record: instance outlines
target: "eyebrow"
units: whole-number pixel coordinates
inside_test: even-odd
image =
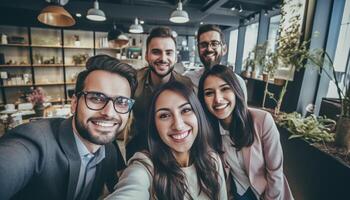
[[[156,111],[155,113],[162,111],[170,111],[170,109],[168,108],[161,108],[157,110]],[[181,108],[187,105],[191,105],[190,104],[189,102],[185,102],[185,103],[180,105],[180,106],[177,107],[180,108]]]
[[[231,86],[227,83],[223,83],[225,84],[219,85],[219,88],[221,88],[225,86],[229,86],[229,87]],[[211,90],[213,88],[205,88],[204,91],[207,90]]]
[[[153,51],[151,52],[156,51],[163,51],[162,49],[157,48],[153,48],[149,51]],[[174,52],[174,50],[172,49],[168,49],[164,50],[164,51],[168,52]]]

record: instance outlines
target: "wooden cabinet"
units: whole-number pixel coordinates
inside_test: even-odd
[[[108,48],[107,32],[100,32],[81,30],[70,30],[49,28],[0,26],[0,68],[1,82],[0,87],[1,91],[0,96],[0,104],[13,103],[18,103],[24,100],[24,94],[30,92],[31,87],[43,87],[47,95],[49,101],[53,103],[66,103],[70,100],[68,95],[75,87],[76,78],[78,73],[85,69],[85,63],[88,58],[94,55],[105,54],[115,57],[137,68],[145,66],[144,56],[146,35],[140,34],[132,34],[128,35],[130,41],[128,46],[122,49]]]

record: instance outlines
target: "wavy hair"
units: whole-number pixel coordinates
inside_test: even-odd
[[[220,185],[218,181],[219,174],[213,157],[211,155],[213,150],[208,143],[208,136],[212,133],[212,129],[208,121],[201,105],[193,90],[192,90],[182,83],[175,81],[171,81],[160,87],[155,93],[152,99],[148,121],[149,128],[148,131],[148,137],[149,155],[154,165],[153,180],[153,187],[154,195],[159,199],[177,200],[182,199],[187,195],[191,199],[195,199],[190,196],[189,189],[186,183],[185,173],[181,169],[170,149],[161,139],[157,130],[155,120],[155,105],[158,98],[161,93],[166,90],[169,90],[179,94],[186,98],[191,106],[194,113],[197,118],[198,124],[198,134],[190,150],[190,160],[196,169],[200,191],[205,193],[210,199],[218,199]]]
[[[230,137],[234,143],[234,147],[240,150],[241,148],[250,146],[253,144],[255,131],[253,125],[253,121],[245,100],[243,91],[234,72],[228,67],[224,65],[216,64],[209,70],[205,71],[200,79],[198,89],[198,97],[200,101],[203,106],[205,112],[208,116],[211,123],[215,129],[215,133],[219,133],[219,122],[215,116],[209,112],[204,99],[204,83],[208,76],[215,76],[221,79],[227,83],[233,91],[235,95],[236,104],[234,109],[232,113],[232,119],[231,123],[229,127]],[[213,147],[219,152],[221,151],[221,145],[222,143],[220,134],[216,134],[216,142],[218,144]]]

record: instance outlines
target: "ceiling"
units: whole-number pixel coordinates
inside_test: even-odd
[[[102,30],[106,31],[112,27],[114,21],[119,28],[126,32],[128,28],[133,21],[137,17],[145,21],[144,28],[147,33],[152,27],[162,25],[170,26],[180,34],[194,35],[194,31],[198,28],[200,22],[220,25],[223,29],[231,27],[238,27],[240,20],[254,13],[258,13],[263,9],[270,10],[279,5],[282,0],[183,0],[183,9],[189,13],[190,20],[187,24],[174,24],[169,21],[169,17],[171,13],[176,7],[178,0],[99,0],[100,8],[106,13],[107,20],[103,22],[95,22],[87,20],[85,16],[89,8],[93,7],[93,0],[71,0],[64,6],[74,17],[77,23],[71,28],[76,29]],[[0,15],[0,23],[5,24],[37,26],[44,26],[37,21],[36,17],[41,12],[39,11],[49,4],[44,0],[1,0],[0,6],[1,10]],[[237,10],[232,11],[231,7],[240,5],[244,8],[242,13]],[[83,16],[79,18],[74,15],[80,12]]]

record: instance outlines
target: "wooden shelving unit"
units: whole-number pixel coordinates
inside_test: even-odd
[[[48,96],[54,97],[59,100],[50,102],[56,103],[69,102],[68,91],[74,89],[76,75],[81,71],[85,69],[85,64],[74,64],[73,56],[89,55],[88,57],[99,54],[107,54],[114,57],[122,53],[126,55],[128,47],[126,49],[105,47],[105,43],[102,47],[99,43],[102,39],[106,40],[107,36],[107,32],[99,32],[80,30],[71,30],[51,28],[24,27],[12,26],[0,26],[0,32],[10,36],[17,36],[23,38],[23,43],[17,44],[0,44],[0,53],[4,53],[5,63],[9,61],[19,63],[23,62],[27,64],[0,64],[0,72],[6,72],[8,79],[12,84],[7,86],[5,81],[0,81],[0,104],[15,103],[21,93],[29,92],[31,87],[43,87]],[[31,84],[13,84],[18,82],[16,78],[23,77],[23,74],[29,75]],[[129,37],[138,37],[137,41],[141,46],[141,39],[143,42],[146,37],[142,35],[138,36],[134,34]],[[129,59],[122,59],[128,63],[135,63],[136,59]],[[141,49],[138,45],[129,47]],[[77,44],[77,38],[80,42]],[[16,79],[11,81],[12,77]]]

